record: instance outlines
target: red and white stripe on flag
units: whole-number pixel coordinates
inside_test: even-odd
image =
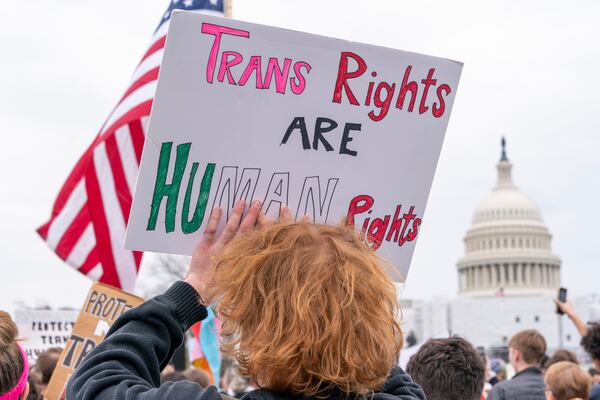
[[[127,291],[133,291],[142,256],[141,252],[130,251],[124,248],[125,234],[148,122],[164,48],[171,9],[178,8],[223,14],[223,0],[188,0],[183,2],[172,1],[159,26],[148,49],[134,72],[130,85],[109,116],[95,139],[76,164],[60,191],[53,207],[50,220],[36,231],[55,253],[70,266],[95,281],[99,281]]]

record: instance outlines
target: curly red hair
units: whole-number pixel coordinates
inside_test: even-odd
[[[275,225],[248,233],[233,241],[217,255],[211,297],[217,299],[216,309],[223,321],[223,334],[231,339],[223,344],[223,352],[237,357],[242,373],[253,378],[258,385],[280,393],[324,397],[335,391],[351,394],[364,395],[381,387],[397,359],[403,340],[398,320],[398,306],[395,287],[383,263],[355,232],[345,227],[297,223]]]

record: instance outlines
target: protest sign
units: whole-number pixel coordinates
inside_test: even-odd
[[[281,205],[287,205],[297,219],[307,215],[314,222],[337,224],[343,216],[362,231],[372,248],[393,262],[404,278],[407,274],[456,92],[463,64],[456,61],[187,12],[176,12],[172,18],[142,158],[126,239],[126,248],[191,255],[214,207],[222,207],[227,217],[237,199],[262,201],[262,210],[269,216],[277,216]]]
[[[107,332],[117,318],[127,311],[143,302],[141,298],[134,296],[115,288],[95,282],[91,288],[74,324],[72,332],[64,348],[48,386],[44,397],[49,400],[56,400],[64,398],[64,392],[67,380],[73,371],[81,362],[104,338]]]
[[[78,310],[67,310],[17,309],[15,312],[15,322],[18,326],[19,336],[22,340],[20,342],[24,349],[30,361],[34,363],[40,353],[52,347],[64,347],[71,334],[72,329],[78,314]]]

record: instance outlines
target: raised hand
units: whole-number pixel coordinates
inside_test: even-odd
[[[564,302],[559,301],[561,300],[555,299],[554,300],[555,303],[563,313],[570,317],[570,316],[574,314],[574,309],[572,304],[570,301]]]
[[[206,306],[209,304],[211,299],[207,298],[206,290],[209,285],[213,275],[213,258],[223,247],[233,240],[236,236],[253,229],[257,222],[260,213],[261,205],[260,201],[254,201],[251,206],[246,216],[242,220],[242,216],[246,205],[245,201],[241,200],[235,204],[230,217],[222,233],[217,236],[217,229],[219,221],[222,215],[222,210],[216,207],[212,212],[204,235],[198,244],[193,254],[185,281],[194,287],[201,297]]]

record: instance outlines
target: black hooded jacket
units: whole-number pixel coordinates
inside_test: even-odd
[[[194,288],[185,282],[177,282],[166,292],[127,312],[115,322],[104,341],[87,356],[70,378],[67,388],[67,400],[156,400],[160,399],[195,400],[221,400],[221,396],[214,385],[204,389],[196,383],[189,381],[167,382],[160,385],[160,373],[184,339],[184,334],[193,324],[207,317],[207,309],[200,304],[198,295]],[[369,398],[376,400],[425,400],[425,396],[419,386],[399,367],[395,367],[383,387]],[[263,389],[259,389],[248,393],[244,396],[244,400],[279,400],[293,398],[301,400],[299,396],[286,396]]]

